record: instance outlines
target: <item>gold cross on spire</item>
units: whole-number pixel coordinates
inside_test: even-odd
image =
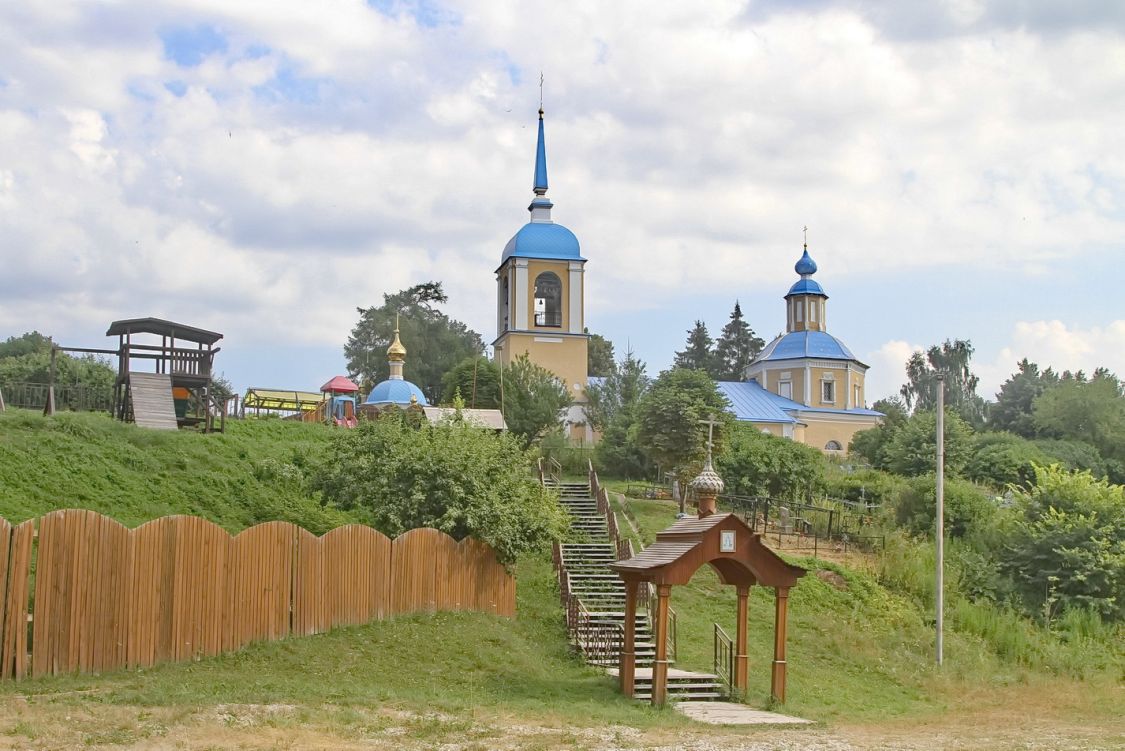
[[[808,228],[806,224],[803,228],[804,238],[804,247],[807,251],[807,232]]]
[[[540,91],[539,114],[542,115],[543,113],[543,96],[544,76],[541,70],[539,85]]]

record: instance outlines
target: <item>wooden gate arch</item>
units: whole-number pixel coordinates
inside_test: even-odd
[[[776,701],[784,702],[786,678],[786,636],[788,591],[807,570],[788,563],[762,543],[760,536],[734,514],[713,514],[704,517],[682,519],[658,534],[655,543],[631,558],[617,561],[610,566],[624,580],[626,591],[625,632],[619,671],[621,689],[628,697],[633,694],[635,675],[635,619],[639,587],[642,582],[652,582],[657,592],[655,635],[656,658],[653,665],[651,703],[656,706],[664,705],[667,697],[668,658],[667,653],[668,606],[672,586],[687,584],[700,566],[709,565],[718,573],[722,583],[736,586],[738,598],[735,677],[735,687],[745,691],[748,684],[747,630],[749,589],[755,584],[773,588],[775,592],[775,632],[771,692]]]

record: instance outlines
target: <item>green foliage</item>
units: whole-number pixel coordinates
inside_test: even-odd
[[[883,464],[879,467],[904,476],[916,476],[935,471],[936,461],[936,415],[932,412],[917,412],[896,429],[882,451]],[[956,475],[960,473],[969,459],[972,448],[972,428],[950,409],[945,411],[944,432],[945,468],[948,475]]]
[[[717,459],[717,470],[724,479],[727,493],[749,496],[767,496],[777,499],[797,500],[806,499],[823,486],[827,461],[820,451],[791,440],[762,433],[751,426],[736,425],[731,428],[724,452]]]
[[[337,526],[363,520],[363,516],[322,505],[306,485],[306,469],[325,451],[332,429],[316,424],[277,420],[227,421],[226,434],[203,434],[191,431],[154,431],[118,422],[103,414],[61,413],[49,419],[31,411],[9,409],[0,415],[0,515],[15,523],[60,508],[87,508],[109,516],[130,527],[168,514],[200,515],[233,532],[270,520],[291,521],[319,535]]]
[[[746,368],[764,346],[764,340],[757,336],[745,320],[738,301],[736,302],[728,322],[724,327],[716,343],[713,359],[712,375],[717,380],[727,380],[740,381],[744,379]]]
[[[827,470],[824,481],[824,490],[830,498],[835,498],[857,503],[879,506],[890,505],[906,484],[905,480],[896,475],[874,469],[862,469],[849,472],[844,472],[836,465],[826,461]]]
[[[384,296],[383,305],[357,309],[361,316],[350,335],[344,349],[350,375],[366,392],[389,376],[386,351],[393,340],[396,316],[400,314],[401,338],[408,351],[406,366],[406,378],[418,385],[431,403],[437,403],[442,395],[442,377],[452,367],[466,358],[482,354],[484,349],[482,338],[463,323],[450,318],[436,307],[448,300],[440,282],[427,282]]]
[[[419,527],[434,527],[459,540],[471,535],[491,545],[501,561],[510,564],[522,553],[541,548],[564,534],[569,520],[554,495],[540,485],[527,470],[534,459],[513,436],[480,429],[459,421],[416,427],[395,414],[382,419],[361,422],[358,428],[334,433],[330,457],[317,468],[312,485],[323,492],[325,498],[345,509],[364,509],[375,527],[391,537]]]
[[[1088,443],[1074,440],[1050,439],[1037,439],[1032,443],[1050,457],[1050,461],[1044,463],[1057,463],[1069,470],[1088,471],[1094,476],[1100,478],[1107,476],[1106,463],[1095,447]]]
[[[459,392],[464,402],[465,407],[481,409],[498,409],[500,405],[500,375],[498,366],[486,357],[480,356],[472,356],[463,360],[442,376],[442,392],[441,403],[445,405],[453,404],[455,396]]]
[[[1125,395],[1122,384],[1115,376],[1100,369],[1092,379],[1065,378],[1036,399],[1034,405],[1034,424],[1045,436],[1086,442],[1096,447],[1104,458],[1125,459]]]
[[[704,322],[697,319],[693,328],[687,331],[688,337],[683,351],[677,351],[674,356],[673,369],[691,369],[704,371],[710,374],[714,371],[715,360],[712,348],[713,341]]]
[[[555,375],[543,367],[531,361],[525,352],[503,370],[502,377],[503,396],[502,401],[504,416],[510,432],[521,439],[526,447],[559,425],[563,412],[572,403],[566,387]]]
[[[1088,473],[1073,473],[1055,466],[1037,469],[1035,486],[1017,494],[1014,515],[1002,528],[998,556],[1003,570],[1012,578],[1028,608],[1042,612],[1048,619],[1062,608],[1088,608],[1111,620],[1120,620],[1125,613],[1125,488],[1095,479]]]
[[[946,534],[951,537],[963,537],[978,527],[988,524],[997,507],[988,492],[974,483],[956,478],[946,478],[944,486],[944,517]],[[898,525],[916,534],[933,536],[936,522],[936,477],[932,474],[914,477],[899,494],[894,504],[895,519]]]
[[[1036,364],[1030,362],[1025,358],[1017,364],[1018,371],[1002,384],[996,400],[989,410],[989,427],[994,430],[1010,432],[1028,439],[1038,437],[1039,430],[1034,421],[1034,403],[1037,398],[1059,382],[1059,378],[1050,367],[1041,372]]]
[[[651,382],[646,373],[646,364],[635,357],[633,351],[629,350],[620,364],[615,366],[602,384],[589,384],[586,393],[587,398],[586,413],[594,430],[603,431],[623,412],[631,412]]]
[[[675,368],[661,373],[640,399],[637,406],[636,441],[650,460],[663,468],[686,474],[703,459],[707,430],[699,422],[712,417],[724,424],[716,434],[716,453],[721,452],[720,442],[733,420],[728,411],[729,404],[705,371],[692,369]]]
[[[52,340],[38,332],[31,332],[18,337],[10,337],[0,344],[0,385],[19,383],[49,383]],[[55,382],[57,386],[80,385],[92,390],[109,392],[113,387],[117,373],[106,360],[90,355],[72,356],[64,352],[57,352]]]
[[[970,371],[970,362],[974,349],[968,340],[947,340],[940,346],[931,346],[924,355],[920,352],[913,353],[906,364],[908,382],[901,387],[900,393],[909,408],[922,411],[934,411],[936,407],[937,376],[942,373],[945,377],[945,406],[960,415],[966,422],[975,427],[983,426],[985,403],[975,392],[980,379]]]
[[[964,475],[974,481],[1002,488],[1010,484],[1026,486],[1035,481],[1035,464],[1043,465],[1049,462],[1049,457],[1040,447],[1025,438],[1006,432],[977,433],[972,439],[970,457],[964,468]]]
[[[616,367],[613,343],[599,334],[590,334],[587,345],[587,376],[606,377],[614,373]],[[585,329],[585,333],[589,334],[589,330]]]

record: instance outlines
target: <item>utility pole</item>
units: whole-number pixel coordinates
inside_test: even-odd
[[[943,581],[944,539],[944,374],[938,373],[936,386],[937,390],[936,399],[936,527],[935,531],[936,553],[936,596],[935,600],[936,618],[936,662],[939,667],[943,664],[943,625],[944,595]]]

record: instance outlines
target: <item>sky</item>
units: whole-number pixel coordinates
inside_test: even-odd
[[[705,3],[572,0],[564,3],[400,1],[56,0],[0,4],[0,339],[36,329],[69,346],[108,346],[103,332],[113,320],[154,315],[225,333],[215,365],[234,385],[313,389],[345,369],[342,347],[362,308],[382,303],[382,294],[440,279],[449,297],[445,312],[495,339],[495,270],[506,242],[529,217],[541,71],[553,218],[576,232],[586,259],[586,325],[647,362],[650,374],[668,367],[696,318],[718,334],[737,299],[752,327],[767,341],[784,329],[784,302],[807,225],[809,248],[828,296],[828,329],[868,365],[867,401],[897,392],[910,352],[954,337],[972,341],[981,394],[990,399],[1023,356],[1057,369],[1125,369],[1125,4],[1113,0],[710,1]]]

